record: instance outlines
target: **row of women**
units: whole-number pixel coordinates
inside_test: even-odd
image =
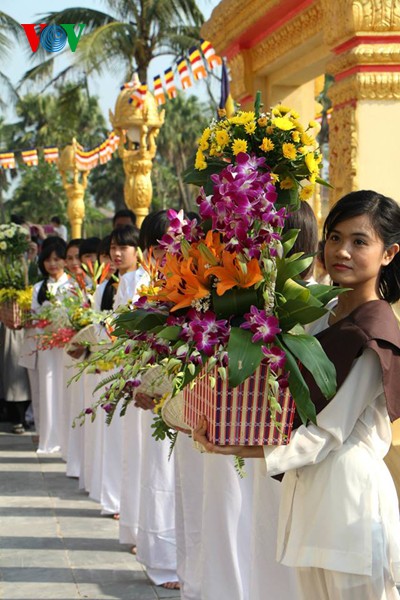
[[[391,443],[390,419],[400,418],[400,386],[397,373],[400,366],[400,332],[390,304],[400,299],[400,208],[394,201],[374,192],[361,191],[346,196],[330,211],[325,226],[325,266],[333,281],[349,291],[339,295],[330,312],[311,327],[337,368],[338,390],[333,399],[326,400],[310,385],[317,410],[317,422],[304,425],[298,422],[288,445],[277,447],[217,447],[207,441],[207,423],[202,419],[193,435],[208,451],[200,454],[189,437],[179,433],[171,461],[168,442],[156,442],[151,434],[152,411],[139,409],[150,407],[152,399],[132,402],[123,418],[115,416],[108,427],[104,414],[78,428],[71,428],[73,418],[97,399],[96,387],[103,375],[87,374],[68,388],[58,383],[70,379],[74,360],[61,350],[29,352],[38,362],[30,365],[30,376],[38,392],[34,410],[39,432],[39,452],[50,452],[61,449],[69,476],[79,477],[79,485],[101,504],[103,514],[119,515],[120,543],[130,543],[154,584],[180,588],[184,600],[294,600],[399,600],[396,584],[400,579],[400,529],[397,494],[383,459]],[[108,253],[119,274],[118,289],[112,279],[97,287],[94,302],[97,310],[113,309],[136,300],[140,287],[148,283],[148,274],[137,262],[136,246],[157,259],[161,252],[159,241],[170,225],[164,210],[146,217],[139,234],[129,226],[112,231]],[[59,241],[48,242],[41,252],[40,265],[46,279],[34,287],[33,310],[46,302],[47,292],[66,293],[73,283],[64,272],[66,249]],[[246,458],[246,476],[242,480],[235,472],[232,453]],[[313,237],[306,219],[303,224],[303,245]],[[275,476],[284,474],[282,483]]]

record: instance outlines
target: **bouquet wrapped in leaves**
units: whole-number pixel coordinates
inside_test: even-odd
[[[105,409],[110,420],[116,411],[123,414],[138,387],[157,369],[170,384],[169,393],[154,393],[157,402],[154,435],[161,438],[171,434],[163,417],[167,415],[166,407],[182,401],[182,390],[186,390],[185,403],[192,401],[190,391],[200,381],[207,382],[197,400],[196,410],[186,405],[181,416],[191,428],[199,411],[223,420],[216,424],[216,443],[228,443],[220,433],[227,423],[232,431],[241,424],[245,433],[237,443],[286,443],[289,438],[293,407],[286,409],[285,424],[280,417],[290,397],[303,422],[316,420],[315,410],[301,368],[311,372],[326,397],[334,396],[337,376],[334,367],[315,338],[306,334],[304,326],[326,313],[326,303],[339,292],[330,286],[303,284],[298,276],[312,263],[313,257],[296,254],[288,256],[298,233],[295,229],[282,234],[287,215],[298,208],[300,202],[310,197],[316,183],[323,183],[318,174],[321,156],[312,132],[315,123],[303,128],[295,111],[281,105],[264,114],[258,96],[254,112],[240,112],[232,117],[212,122],[201,137],[193,168],[186,171],[186,181],[202,186],[197,200],[201,221],[187,220],[182,213],[169,210],[170,227],[160,242],[166,253],[161,263],[151,259],[149,282],[132,310],[125,311],[116,318],[113,335],[118,339],[109,353],[124,353],[119,371],[102,383],[107,386],[102,398],[91,410],[93,415],[99,406]],[[263,435],[254,434],[262,419],[266,428]],[[209,390],[220,388],[219,397]],[[245,392],[232,393],[246,385]],[[281,438],[269,434],[273,428]],[[221,394],[231,402],[221,402]],[[254,378],[261,382],[253,385]]]
[[[19,224],[0,224],[0,320],[8,327],[14,329],[21,328],[29,317],[32,292],[28,282],[28,267],[24,255],[27,251],[29,246],[29,235],[27,230]]]

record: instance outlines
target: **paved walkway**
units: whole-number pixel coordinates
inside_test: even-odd
[[[152,586],[141,566],[129,552],[129,547],[118,543],[118,523],[111,518],[100,516],[100,506],[88,498],[87,494],[78,488],[78,480],[65,477],[65,465],[58,455],[37,456],[31,434],[11,435],[7,424],[0,423],[0,596],[1,600],[78,599],[102,600],[107,599],[136,600],[156,600],[162,598],[179,600],[179,593]]]

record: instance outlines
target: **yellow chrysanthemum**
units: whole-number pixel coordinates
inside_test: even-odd
[[[281,181],[280,184],[280,188],[283,189],[293,189],[294,185],[295,185],[293,181],[290,177],[287,177]]]
[[[280,181],[279,176],[278,174],[271,172],[270,175],[272,183],[276,183]]]
[[[207,168],[207,163],[206,163],[204,155],[200,147],[197,151],[195,161],[195,169],[199,170],[203,170]]]
[[[295,125],[289,118],[285,117],[276,117],[272,122],[274,126],[275,126],[282,130],[287,131],[288,131],[295,128]]]
[[[315,138],[305,132],[301,135],[301,143],[307,146],[315,146],[316,144]]]
[[[292,140],[296,143],[300,142],[300,135],[299,131],[292,131],[291,134]]]
[[[235,139],[232,144],[232,150],[234,155],[236,155],[242,152],[247,152],[247,141],[242,139]]]
[[[302,146],[298,148],[298,152],[301,154],[307,154],[308,150],[308,148],[304,146]]]
[[[304,127],[297,119],[293,121],[293,123],[296,129],[301,133],[305,132],[304,131]]]
[[[158,401],[157,400],[154,408],[154,412],[157,414],[159,414],[165,402],[169,396],[169,393],[165,393]]]
[[[310,173],[315,173],[319,171],[318,165],[312,152],[311,152],[305,155],[305,162],[308,169]]]
[[[267,152],[268,152],[274,149],[275,146],[273,142],[269,138],[265,137],[264,137],[261,145],[259,146],[262,151]]]
[[[238,114],[230,118],[229,121],[232,124],[244,125],[254,120],[255,116],[255,115],[254,111],[240,111]]]
[[[291,112],[291,117],[294,119],[299,119],[300,115],[297,111],[292,109]]]
[[[268,122],[268,119],[265,117],[260,117],[257,122],[260,127],[266,127]]]
[[[316,181],[318,174],[316,173],[312,173],[309,177],[310,182],[314,184]]]
[[[283,116],[290,112],[291,112],[291,108],[287,106],[280,104],[273,107],[272,112],[273,115],[276,116]]]
[[[295,145],[291,143],[286,143],[282,144],[282,150],[284,157],[290,160],[294,160],[296,158],[297,152]]]
[[[226,130],[217,130],[215,134],[215,138],[218,145],[222,148],[224,148],[230,141],[230,137]]]
[[[250,135],[254,133],[256,129],[256,123],[254,121],[247,123],[245,126],[245,130],[248,135]]]
[[[311,120],[309,123],[309,127],[314,129],[315,131],[315,136],[316,134],[317,136],[321,129],[321,125],[318,121],[314,120]]]
[[[301,190],[299,195],[302,201],[303,200],[307,200],[311,198],[313,194],[314,190],[314,185],[307,185],[309,186],[304,186]]]
[[[200,139],[199,144],[199,148],[203,151],[207,150],[209,147],[209,143],[207,141]]]
[[[208,126],[203,132],[200,138],[199,143],[206,142],[208,141],[211,134],[211,130]]]
[[[270,125],[270,127],[269,125],[266,129],[266,133],[269,135],[271,135],[273,133],[274,129],[274,127]]]

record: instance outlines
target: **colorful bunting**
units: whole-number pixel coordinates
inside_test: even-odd
[[[163,89],[160,75],[158,75],[153,78],[154,85],[153,83],[154,89],[154,95],[158,106],[165,104],[166,98],[165,100],[165,95]]]
[[[48,148],[44,148],[44,160],[48,163],[52,163],[57,162],[57,161],[59,157],[59,151],[57,147],[46,147]]]
[[[201,57],[200,52],[197,47],[192,47],[189,51],[189,58],[191,65],[192,70],[195,80],[199,80],[205,78],[207,75],[203,60]]]
[[[38,154],[36,149],[30,149],[32,150],[23,151],[21,152],[21,156],[24,163],[28,166],[37,166],[38,164]]]
[[[133,93],[130,98],[130,102],[134,102],[136,107],[141,108],[144,103],[147,91],[147,85],[145,84],[141,84],[140,86],[134,89]]]
[[[1,153],[0,156],[0,166],[1,166],[5,169],[15,169],[16,165],[15,160],[15,156],[13,152],[7,152],[5,153]]]
[[[165,84],[169,100],[170,99],[174,99],[177,95],[177,93],[173,72],[171,67],[166,70],[165,69],[164,76]]]
[[[192,83],[189,72],[186,59],[182,57],[176,61],[181,83],[183,89],[186,89],[192,86]]]
[[[205,58],[206,58],[209,68],[211,69],[222,64],[222,58],[216,54],[214,49],[210,42],[206,40],[201,40],[201,49]]]

